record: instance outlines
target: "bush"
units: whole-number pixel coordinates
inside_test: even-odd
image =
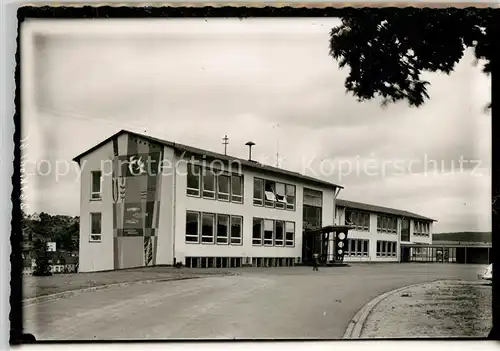
[[[35,262],[36,266],[34,267],[33,276],[48,276],[52,275],[50,268],[49,259],[46,248],[46,243],[42,240],[37,240],[34,242],[34,246]]]

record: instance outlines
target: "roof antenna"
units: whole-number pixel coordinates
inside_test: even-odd
[[[248,141],[245,145],[249,146],[249,161],[252,161],[251,152],[252,146],[253,146],[256,144],[251,141]]]
[[[224,138],[222,138],[223,142],[222,143],[224,146],[224,155],[227,155],[227,147],[229,138],[227,136],[226,134]]]

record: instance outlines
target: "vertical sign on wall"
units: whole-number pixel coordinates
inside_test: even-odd
[[[114,143],[114,161],[112,187],[114,227],[116,233],[115,258],[115,268],[125,268],[123,263],[120,263],[118,257],[124,256],[120,251],[118,243],[126,237],[143,237],[143,244],[140,248],[134,246],[133,250],[141,250],[143,257],[143,264],[146,266],[155,264],[156,248],[156,231],[158,227],[159,217],[160,193],[159,189],[161,177],[162,146],[130,136],[127,141],[127,150],[122,154],[118,148],[118,142]]]

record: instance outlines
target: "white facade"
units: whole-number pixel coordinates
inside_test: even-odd
[[[292,259],[297,262],[302,257],[302,245],[303,211],[302,204],[304,187],[322,192],[322,226],[334,225],[335,187],[310,184],[292,176],[245,167],[241,167],[243,178],[243,203],[236,203],[187,195],[187,157],[181,159],[181,155],[169,146],[163,146],[163,158],[170,169],[164,169],[161,175],[159,191],[160,205],[155,261],[155,265],[171,265],[177,262],[186,263],[186,258],[223,257],[243,259],[242,263],[252,263],[252,258]],[[116,269],[116,243],[113,236],[114,228],[113,219],[112,178],[110,168],[114,154],[111,140],[79,158],[81,168],[80,239],[79,271],[84,272]],[[243,217],[242,234],[242,245],[191,243],[186,241],[186,211],[239,216]],[[286,183],[295,186],[295,210],[271,208],[253,205],[254,177],[266,180]],[[294,223],[294,246],[274,246],[252,245],[253,218],[261,218]],[[101,196],[98,200],[91,199],[91,172],[102,169]],[[101,233],[99,241],[89,240],[91,233],[91,213],[101,213]],[[119,148],[126,149],[130,139],[127,134],[122,134],[117,137]],[[143,239],[140,237],[126,237],[129,243]],[[143,252],[137,252],[137,257],[141,256]],[[139,263],[134,266],[144,265]],[[103,161],[106,166],[102,167]]]
[[[423,220],[380,212],[376,213],[353,207],[351,210],[366,213],[369,217],[369,225],[367,229],[350,229],[348,235],[349,239],[355,239],[368,240],[368,251],[361,250],[361,254],[358,254],[359,250],[356,250],[355,254],[346,254],[343,261],[350,262],[399,262],[401,258],[401,243],[412,244],[420,243],[423,244],[432,244],[432,221],[428,220]],[[396,227],[395,231],[382,231],[378,226],[378,218],[384,216],[396,218]],[[343,206],[337,206],[336,217],[337,224],[343,225],[348,224],[345,216],[347,208]],[[409,241],[401,241],[402,222],[404,218],[409,221]],[[415,222],[424,222],[428,225],[428,229],[421,235],[415,231]],[[377,244],[378,241],[382,242],[395,243],[395,250],[391,250],[391,255],[387,255],[388,249],[384,255],[383,244]]]

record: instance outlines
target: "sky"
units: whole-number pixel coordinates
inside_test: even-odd
[[[360,103],[344,89],[344,81],[350,69],[339,69],[337,62],[329,56],[329,31],[341,22],[335,18],[298,18],[294,19],[182,19],[130,21],[120,20],[26,21],[22,29],[23,61],[22,94],[23,118],[22,122],[25,210],[29,213],[42,211],[55,214],[78,215],[80,190],[78,166],[71,159],[123,128],[217,152],[223,152],[222,137],[229,137],[228,154],[244,158],[248,157],[247,141],[254,141],[253,158],[263,163],[274,164],[279,159],[278,166],[345,186],[339,198],[407,210],[436,219],[435,232],[466,231],[491,231],[491,115],[484,108],[490,100],[491,80],[481,72],[481,64],[475,64],[472,52],[467,51],[452,74],[426,73],[423,78],[430,81],[429,94],[431,98],[422,108],[412,108],[403,102],[381,108],[379,99]]]

